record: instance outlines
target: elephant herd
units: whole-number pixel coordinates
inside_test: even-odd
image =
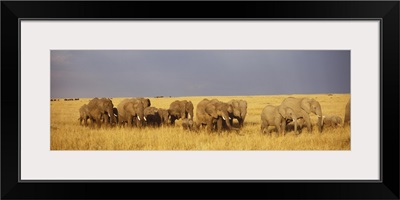
[[[197,122],[194,121],[194,106],[192,102],[187,100],[176,100],[172,102],[168,108],[158,108],[151,106],[150,100],[146,98],[131,98],[122,100],[115,108],[111,99],[105,98],[94,98],[79,108],[80,117],[78,118],[80,125],[89,126],[88,121],[91,121],[91,126],[101,127],[102,124],[114,126],[140,127],[147,126],[157,127],[164,126],[174,126],[176,120],[182,120],[182,128],[193,131],[199,130],[200,127],[207,126],[208,131],[216,130],[221,131],[223,128],[237,130],[239,129],[232,127],[233,119],[237,119],[241,128],[243,124],[247,111],[247,102],[242,100],[232,100],[228,102],[222,102],[216,99],[209,100],[205,99],[198,103],[196,113]]]
[[[195,116],[197,120],[194,120],[194,106],[192,102],[187,100],[176,100],[172,102],[168,108],[157,108],[151,105],[150,99],[144,98],[129,98],[122,101],[115,107],[110,98],[93,98],[88,104],[84,104],[79,110],[80,115],[79,120],[80,125],[88,126],[89,119],[93,128],[96,124],[99,128],[103,124],[113,126],[117,125],[121,127],[138,127],[149,126],[153,127],[168,126],[174,126],[176,120],[182,120],[182,126],[184,130],[197,131],[205,126],[208,132],[227,130],[239,130],[243,127],[247,112],[247,102],[243,100],[232,100],[228,102],[223,102],[216,99],[203,99],[197,104]],[[339,116],[331,115],[323,116],[321,106],[317,100],[306,98],[296,98],[290,97],[283,100],[280,106],[266,105],[261,113],[261,133],[267,132],[269,126],[275,126],[279,133],[285,134],[286,126],[290,123],[294,123],[294,129],[297,133],[297,127],[305,124],[310,133],[312,129],[310,117],[310,112],[318,116],[318,120],[317,124],[319,132],[322,132],[322,128],[328,126],[335,127],[350,123],[350,99],[345,108],[344,124]],[[238,128],[233,126],[233,119],[238,120]]]
[[[342,118],[336,115],[322,115],[322,111],[320,103],[314,99],[306,98],[300,98],[288,97],[282,101],[282,103],[278,106],[269,105],[265,106],[261,113],[261,132],[266,132],[269,126],[275,126],[278,131],[278,133],[284,135],[286,131],[286,126],[290,123],[294,123],[294,130],[296,134],[298,126],[302,128],[303,124],[307,125],[308,132],[312,132],[312,126],[310,118],[310,114],[313,113],[318,117],[317,122],[318,130],[321,134],[323,127],[331,127],[335,128],[339,127],[343,127],[348,124],[350,126],[350,98],[345,107],[345,115],[343,123]]]

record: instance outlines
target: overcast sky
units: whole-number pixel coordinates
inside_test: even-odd
[[[126,97],[183,96],[217,96],[293,94],[334,93],[350,93],[350,51],[343,51],[277,50],[51,50],[51,98],[98,97]]]

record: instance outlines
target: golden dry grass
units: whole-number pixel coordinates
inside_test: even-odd
[[[322,134],[319,134],[315,125],[312,133],[308,133],[307,128],[303,128],[302,133],[297,135],[293,131],[289,131],[285,136],[281,136],[274,132],[274,127],[270,127],[272,134],[260,134],[260,113],[266,104],[279,105],[283,99],[289,96],[314,98],[321,103],[322,110],[324,115],[333,114],[344,118],[344,112],[345,106],[350,96],[349,94],[319,94],[317,95],[287,95],[265,96],[244,96],[196,97],[158,98],[150,98],[152,105],[159,108],[168,108],[170,103],[176,100],[191,100],[196,108],[197,103],[204,98],[212,99],[213,98],[226,102],[232,99],[242,99],[248,101],[248,113],[246,119],[244,128],[238,133],[234,132],[212,133],[208,133],[204,130],[196,133],[182,130],[179,119],[175,127],[171,127],[151,128],[147,127],[142,129],[134,128],[101,128],[99,129],[80,126],[78,121],[79,113],[78,111],[80,106],[88,103],[90,99],[81,99],[77,101],[51,101],[51,144],[50,149],[53,150],[350,150],[350,127],[333,129],[334,128],[325,128]],[[112,98],[115,107],[125,98]],[[311,114],[312,123],[315,124],[317,119],[315,115]],[[233,123],[238,123],[235,119]]]

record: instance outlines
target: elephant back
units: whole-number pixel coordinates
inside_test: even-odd
[[[92,109],[93,108],[97,107],[99,103],[100,99],[96,97],[97,98],[94,98],[88,102],[87,106]]]
[[[288,107],[289,107],[296,111],[300,112],[301,110],[301,103],[302,99],[299,98],[289,97],[285,99],[284,99],[281,104],[281,106],[285,108]]]
[[[263,109],[261,113],[261,119],[267,119],[267,117],[271,116],[271,117],[275,115],[276,112],[278,112],[278,107],[276,106],[270,105],[266,105]]]
[[[147,115],[145,116],[149,115],[153,115],[158,112],[158,109],[154,107],[148,107],[144,108],[144,115]]]
[[[120,121],[124,121],[125,117],[126,113],[125,115],[125,106],[127,103],[135,101],[137,99],[131,98],[127,98],[129,99],[125,99],[120,102],[117,107],[118,115]]]
[[[88,112],[88,106],[89,105],[86,104],[82,105],[79,109],[79,110],[81,113]]]
[[[197,104],[196,109],[196,116],[197,120],[199,120],[201,122],[205,121],[204,117],[205,117],[207,113],[205,111],[207,104],[211,101],[207,99],[204,99],[202,100]]]

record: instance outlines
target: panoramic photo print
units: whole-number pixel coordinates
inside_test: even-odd
[[[351,150],[350,117],[350,50],[345,50],[51,50],[50,138],[50,150],[347,150]]]

